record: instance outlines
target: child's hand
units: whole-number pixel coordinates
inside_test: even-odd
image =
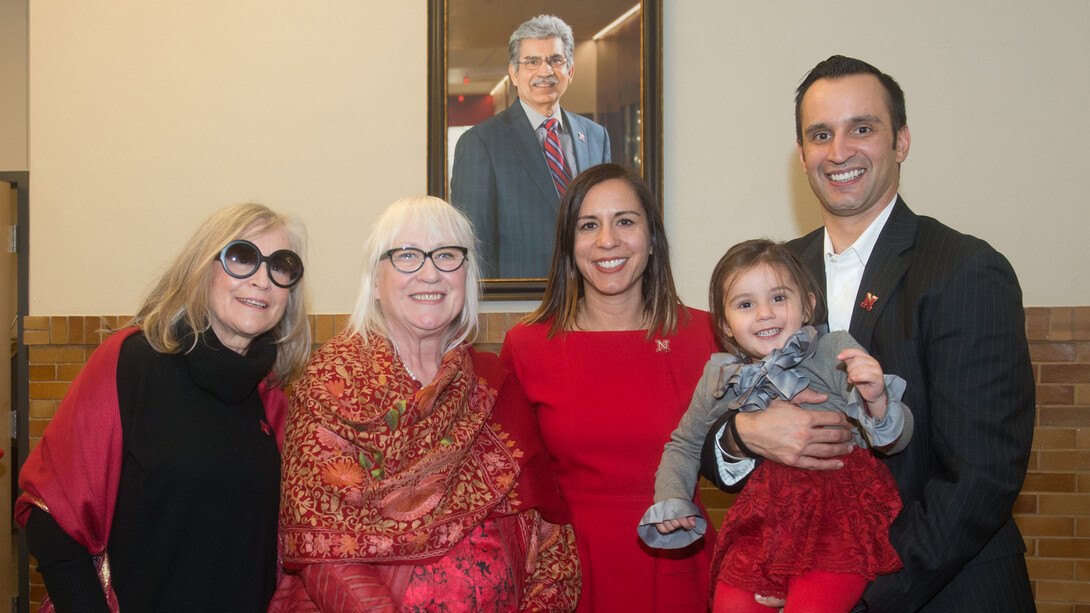
[[[676,519],[666,520],[662,522],[654,524],[659,533],[665,535],[680,529],[691,530],[696,527],[696,516],[689,516]]]
[[[879,420],[884,419],[887,409],[887,402],[882,368],[875,359],[861,349],[853,348],[841,352],[836,358],[845,362],[847,370],[847,381],[856,387],[867,404],[867,409],[873,417]]]

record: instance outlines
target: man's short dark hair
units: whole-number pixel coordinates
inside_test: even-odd
[[[806,92],[813,83],[822,78],[834,79],[859,74],[873,74],[884,88],[893,132],[893,149],[897,144],[897,135],[907,122],[905,99],[903,91],[897,82],[890,75],[883,73],[872,65],[861,60],[840,55],[833,55],[815,66],[806,76],[796,90],[795,108],[796,135],[798,143],[802,143],[801,102]]]

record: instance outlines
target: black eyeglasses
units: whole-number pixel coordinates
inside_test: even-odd
[[[537,57],[529,57],[518,61],[517,63],[532,71],[540,68],[543,63],[547,63],[555,72],[561,70],[567,66],[568,61],[565,57],[557,55],[544,59]]]
[[[244,279],[256,273],[262,263],[266,264],[270,280],[275,285],[282,288],[291,288],[301,279],[304,269],[301,259],[296,253],[290,250],[279,250],[267,256],[262,254],[257,246],[246,240],[239,239],[228,243],[220,252],[219,259],[226,273],[235,278]]]
[[[421,269],[426,259],[430,258],[437,269],[443,272],[454,272],[464,264],[468,251],[467,247],[455,246],[443,246],[427,252],[420,249],[410,247],[396,248],[388,250],[383,254],[383,258],[388,258],[396,270],[405,273],[412,273]]]

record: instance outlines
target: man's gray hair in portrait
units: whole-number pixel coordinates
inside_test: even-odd
[[[509,65],[518,66],[521,41],[528,39],[542,39],[560,38],[563,44],[565,56],[569,63],[573,61],[574,49],[574,37],[571,27],[562,20],[556,16],[543,14],[526,21],[517,28],[511,36],[509,42]]]

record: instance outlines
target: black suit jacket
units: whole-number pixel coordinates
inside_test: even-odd
[[[914,414],[914,435],[905,451],[883,459],[898,483],[904,508],[891,527],[890,540],[906,566],[897,573],[878,577],[862,595],[870,611],[998,612],[1035,610],[1024,560],[1025,544],[1012,517],[1012,507],[1024,480],[1033,433],[1035,389],[1024,328],[1024,312],[1017,278],[1006,259],[982,240],[957,232],[928,217],[916,216],[899,197],[866,265],[851,315],[850,334],[878,360],[885,372],[901,376],[907,383],[904,400]],[[788,243],[825,288],[823,228]],[[718,422],[710,431],[702,452],[702,473],[722,489],[730,489],[717,478],[714,437],[723,424]]]
[[[1035,389],[1025,333],[1022,295],[1015,273],[1005,258],[982,240],[956,232],[931,218],[915,215],[899,197],[866,265],[851,317],[850,334],[878,360],[885,372],[899,375],[907,381],[905,400],[916,418],[913,439],[902,453],[884,459],[898,484],[905,507],[892,526],[890,540],[906,566],[898,573],[882,576],[869,585],[863,597],[872,611],[1021,611],[1034,609],[1023,559],[1025,544],[1012,518],[1012,506],[1023,484],[1034,426]],[[822,228],[788,244],[802,258],[825,288]],[[867,294],[877,298],[866,309]]]

